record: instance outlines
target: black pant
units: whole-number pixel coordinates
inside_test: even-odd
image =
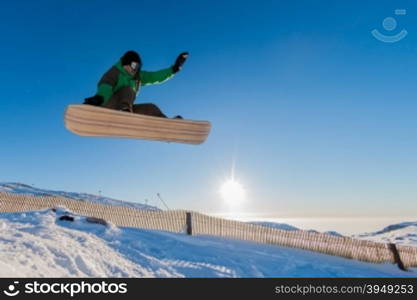
[[[159,107],[154,104],[150,103],[144,103],[142,104],[134,104],[133,107],[133,111],[134,113],[147,115],[161,117],[166,118],[168,117],[164,114],[162,112],[159,108]]]
[[[134,113],[167,118],[167,117],[155,104],[149,103],[137,104],[133,104],[136,96],[135,93],[131,87],[123,87],[115,93],[113,95],[105,105],[102,106],[109,108],[119,110],[129,111]]]

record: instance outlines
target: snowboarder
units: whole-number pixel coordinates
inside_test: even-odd
[[[98,89],[96,95],[90,98],[86,98],[84,104],[99,106],[112,109],[154,116],[167,118],[167,117],[154,103],[133,104],[141,86],[147,85],[161,83],[173,77],[182,67],[188,56],[188,52],[181,53],[177,58],[173,66],[155,72],[141,71],[142,61],[138,53],[132,50],[126,52],[117,63],[104,74],[98,84]],[[182,119],[180,115],[175,117]]]

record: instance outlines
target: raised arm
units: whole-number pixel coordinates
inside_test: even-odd
[[[168,68],[153,72],[141,71],[140,75],[141,79],[141,84],[144,85],[156,84],[161,83],[173,77],[173,75],[179,71],[182,67],[188,56],[188,52],[182,52],[177,58],[173,66]]]
[[[154,84],[158,84],[168,80],[169,79],[173,77],[174,73],[172,67],[171,67],[157,71],[152,72],[146,71],[142,71],[140,72],[141,84],[142,86]]]

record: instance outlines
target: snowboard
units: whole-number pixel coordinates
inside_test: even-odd
[[[66,128],[73,133],[80,136],[95,137],[104,137],[129,138],[181,143],[196,144],[202,144],[207,138],[211,128],[210,122],[206,121],[198,121],[179,119],[171,119],[137,114],[84,104],[76,105],[67,106],[64,117]]]

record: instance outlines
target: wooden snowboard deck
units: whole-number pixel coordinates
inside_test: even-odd
[[[81,136],[98,137],[109,137],[130,138],[194,144],[201,144],[206,140],[211,128],[210,122],[206,121],[196,121],[155,117],[114,110],[105,108],[81,104],[83,105],[69,105],[66,109],[64,118],[66,128],[73,133]]]

